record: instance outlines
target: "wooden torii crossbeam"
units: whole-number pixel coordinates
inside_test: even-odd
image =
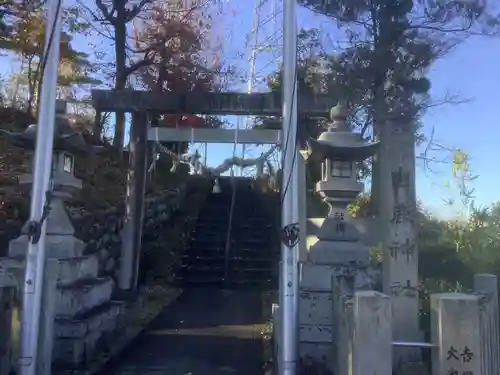
[[[92,103],[96,111],[105,112],[121,111],[126,112],[151,112],[177,114],[235,115],[282,116],[282,94],[277,92],[265,93],[211,92],[157,92],[126,90],[122,91],[108,90],[92,90]],[[304,95],[298,94],[298,112],[307,114],[314,117],[328,117],[329,110],[334,104],[330,95],[322,94]]]
[[[231,115],[282,116],[282,93],[252,93],[224,92],[220,93],[212,92],[157,92],[126,90],[120,92],[112,90],[92,90],[92,101],[96,112],[113,112],[117,111],[180,114]],[[210,143],[270,144],[281,143],[281,130],[229,129],[183,129],[158,127],[149,129],[147,139],[155,141]],[[298,112],[314,117],[328,117],[329,111],[334,103],[331,96],[324,94],[304,95],[298,94]]]

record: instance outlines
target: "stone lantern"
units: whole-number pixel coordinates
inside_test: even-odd
[[[40,341],[37,368],[37,374],[50,375],[53,356],[59,361],[67,347],[72,347],[67,338],[62,340],[54,333],[59,331],[53,326],[71,321],[81,324],[73,310],[79,310],[84,301],[81,296],[105,284],[93,282],[98,278],[98,256],[83,254],[86,244],[75,236],[74,228],[64,206],[64,201],[71,197],[71,193],[81,188],[81,181],[74,176],[74,160],[76,155],[81,157],[99,151],[102,147],[88,146],[81,134],[73,130],[66,115],[66,102],[57,102],[54,135],[51,181],[43,214],[46,222],[46,235],[45,239],[46,253],[45,275],[43,280],[42,307],[40,327]],[[40,226],[32,222],[28,222],[23,229],[22,235],[9,242],[9,258],[0,259],[0,266],[16,279],[21,292],[25,285],[24,278],[25,259],[29,242],[36,243],[40,235]],[[3,136],[11,143],[21,148],[34,151],[36,143],[36,125],[30,125],[24,132],[18,133],[2,131]],[[33,184],[33,174],[20,175],[20,184]],[[12,359],[7,366],[15,366],[16,361]]]
[[[299,352],[302,360],[311,361],[327,368],[333,373],[347,372],[338,367],[342,353],[338,344],[349,340],[342,335],[345,323],[339,322],[337,313],[343,305],[338,303],[345,297],[353,294],[355,290],[373,289],[377,279],[370,269],[370,259],[369,248],[362,240],[362,235],[353,219],[347,214],[347,205],[354,200],[363,188],[363,184],[358,182],[356,164],[374,155],[379,143],[366,143],[360,135],[352,132],[346,122],[347,110],[344,105],[340,104],[330,111],[331,120],[326,131],[316,139],[309,139],[308,163],[321,163],[322,170],[321,179],[316,186],[316,190],[328,205],[329,211],[327,217],[308,218],[306,242],[307,256],[301,267],[301,274],[299,304]]]
[[[351,131],[347,123],[347,109],[345,105],[340,104],[330,110],[330,121],[327,130],[316,139],[309,139],[310,155],[310,162],[321,162],[321,179],[315,187],[329,207],[329,212],[327,218],[323,220],[319,230],[316,235],[318,241],[310,250],[310,255],[314,256],[315,246],[319,252],[324,254],[315,254],[324,260],[329,259],[328,263],[339,263],[368,260],[368,250],[358,242],[361,238],[359,231],[348,217],[347,210],[347,205],[353,201],[363,189],[363,184],[357,179],[357,163],[367,159],[376,153],[378,146],[378,142],[366,143],[360,135]],[[335,245],[331,242],[340,241]]]
[[[71,126],[66,114],[66,102],[56,101],[56,120],[54,134],[51,187],[47,200],[48,204],[47,229],[47,249],[49,257],[59,258],[65,256],[70,257],[75,253],[79,252],[78,248],[85,245],[74,237],[74,229],[64,207],[64,201],[71,197],[72,193],[81,189],[81,181],[74,176],[74,162],[75,156],[83,156],[100,151],[103,147],[97,146],[89,146],[85,141],[80,133],[74,131]],[[18,147],[33,151],[36,144],[36,125],[31,125],[23,132],[17,133],[2,131],[7,140]],[[9,253],[10,257],[24,256],[27,246],[28,237],[26,234],[10,242]],[[24,185],[33,184],[33,173],[19,176],[19,182]],[[22,233],[30,233],[30,223],[27,224]]]

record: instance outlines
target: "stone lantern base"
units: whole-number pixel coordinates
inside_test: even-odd
[[[46,221],[46,256],[49,258],[55,258],[60,259],[82,257],[86,244],[74,236],[75,233],[74,228],[66,212],[62,199],[55,198],[51,203],[51,209]],[[24,257],[28,248],[29,240],[27,235],[23,234],[9,243],[9,257]]]
[[[371,290],[376,288],[380,278],[380,271],[370,266],[370,249],[361,239],[365,237],[358,229],[356,220],[351,219],[345,211],[337,210],[339,215],[333,215],[326,218],[308,218],[307,223],[307,261],[301,264],[301,279],[299,301],[299,344],[300,356],[303,361],[312,361],[320,363],[333,372],[335,361],[334,352],[332,346],[339,327],[333,324],[335,302],[333,299],[332,280],[342,280],[342,295],[351,295],[357,290]]]
[[[364,265],[369,264],[369,249],[361,240],[361,235],[351,219],[347,216],[341,218],[329,216],[325,218],[314,218],[308,219],[308,226],[307,230],[308,236],[308,260],[313,263],[318,264],[325,264],[329,265],[354,263]]]
[[[52,279],[53,285],[50,295],[44,294],[43,303],[44,309],[49,305],[53,307],[52,313],[44,317],[47,327],[51,324],[50,332],[42,338],[44,345],[50,353],[45,353],[44,358],[52,357],[48,364],[44,365],[47,370],[39,371],[40,375],[50,375],[50,363],[55,363],[65,368],[75,368],[85,364],[86,359],[92,357],[93,351],[100,339],[115,329],[124,308],[123,303],[110,301],[115,285],[111,277],[99,277],[99,262],[97,254],[86,255],[85,250],[86,244],[75,236],[74,228],[64,206],[63,199],[56,194],[51,203],[51,209],[46,221],[46,252],[47,262],[44,283]],[[9,251],[9,259],[0,260],[11,273],[16,275],[17,284],[22,287],[24,279],[25,258],[29,243],[28,236],[24,234],[10,242]]]

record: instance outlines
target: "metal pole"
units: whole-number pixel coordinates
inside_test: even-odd
[[[44,58],[46,63],[42,73],[43,78],[39,108],[35,154],[33,168],[34,176],[31,201],[30,221],[37,221],[41,219],[46,197],[45,193],[49,190],[52,166],[53,140],[55,116],[55,107],[59,58],[61,23],[61,14],[60,10],[62,0],[48,0],[47,5],[47,17]],[[27,252],[25,278],[23,295],[20,357],[19,362],[21,375],[36,375],[37,365],[37,352],[39,345],[39,332],[41,312],[45,259],[46,221],[42,224],[40,240],[35,244],[29,243]]]
[[[249,50],[249,58],[250,66],[248,79],[247,84],[247,93],[249,94],[253,92],[253,87],[255,80],[255,67],[257,55],[258,45],[259,27],[261,19],[260,11],[264,0],[255,0],[254,4],[252,20],[252,28],[250,34],[247,35],[247,54]],[[241,158],[245,159],[246,145],[242,144]],[[250,116],[245,116],[245,128],[249,128]],[[240,169],[240,176],[243,176],[244,170],[243,166]],[[253,41],[250,41],[250,36],[252,36]]]
[[[282,146],[284,151],[282,181],[283,187],[282,226],[292,225],[298,222],[298,206],[297,196],[294,192],[298,180],[296,154],[297,110],[296,59],[297,38],[296,21],[296,0],[284,0],[284,21],[283,28],[284,40],[283,59],[284,63],[283,70],[283,142]],[[280,273],[281,281],[280,295],[282,303],[280,310],[282,312],[281,317],[280,343],[283,348],[281,352],[283,358],[278,362],[282,365],[279,371],[279,375],[295,375],[297,366],[298,348],[298,326],[297,317],[298,281],[298,258],[299,242],[290,247],[283,245],[281,250],[282,268]]]

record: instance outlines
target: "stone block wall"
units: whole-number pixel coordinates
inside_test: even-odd
[[[86,244],[83,254],[86,258],[86,265],[97,263],[97,273],[100,278],[108,276],[116,280],[120,265],[119,259],[121,250],[121,234],[124,224],[124,206],[119,206],[95,213],[86,213],[79,210],[70,210],[70,216],[75,229],[75,236],[80,239]],[[186,187],[175,191],[167,191],[157,195],[147,197],[145,201],[143,228],[143,245],[147,246],[148,241],[158,237],[158,233],[171,219],[175,219],[176,214],[183,205],[186,194]],[[85,263],[72,264],[80,272],[85,272]],[[74,270],[70,273],[74,274]]]

